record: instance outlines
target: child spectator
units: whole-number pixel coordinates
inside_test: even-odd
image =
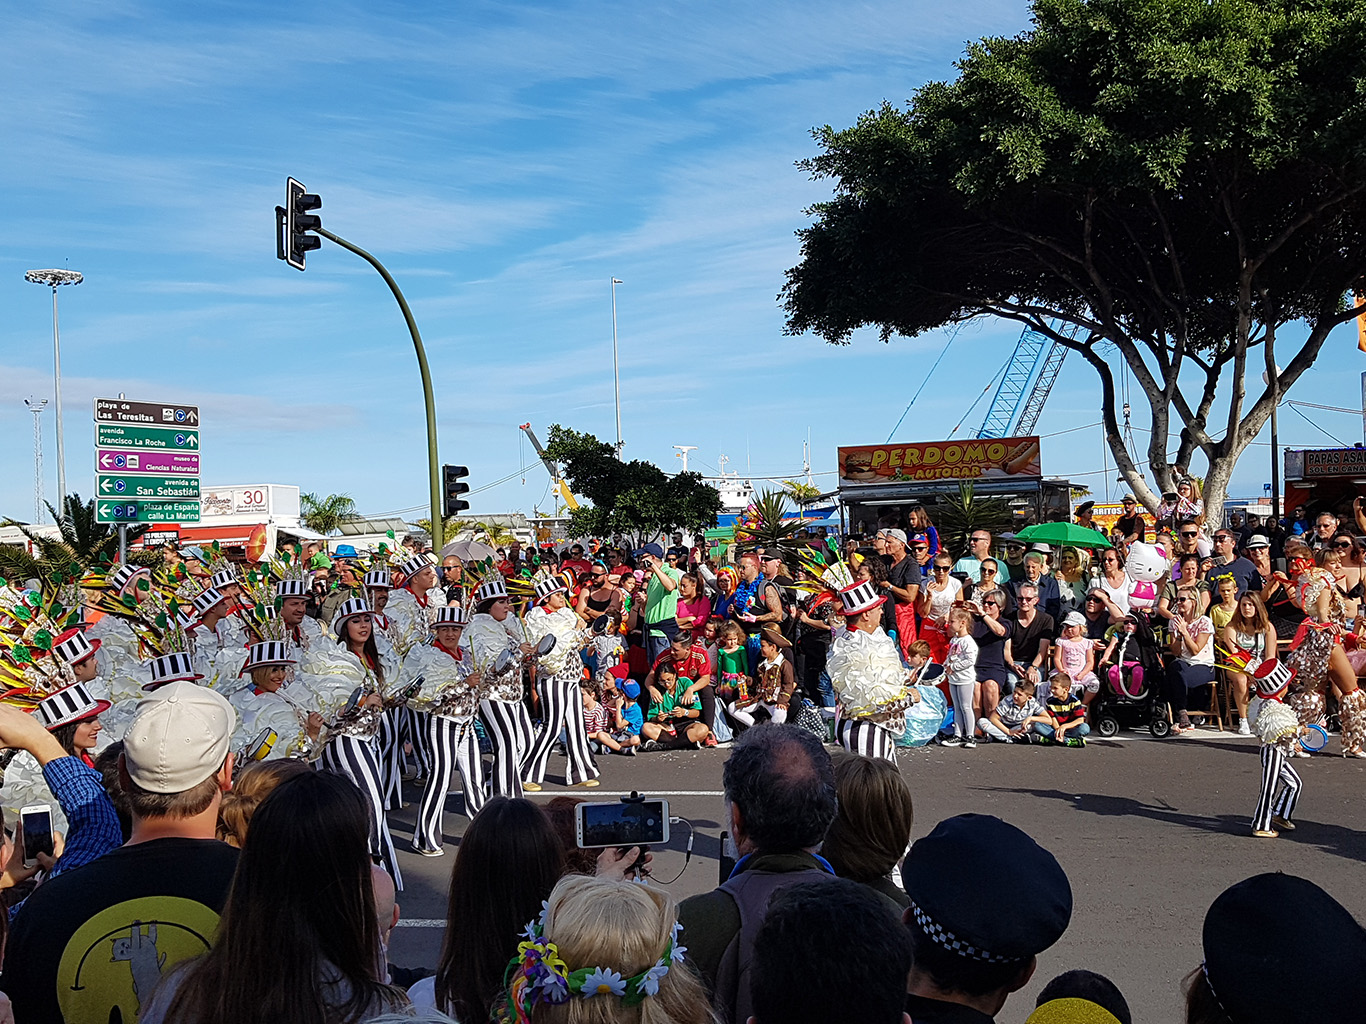
[[[735,621],[727,621],[722,625],[718,634],[719,648],[717,655],[717,695],[728,704],[748,693],[748,655],[745,647],[746,633]]]
[[[795,677],[792,664],[783,654],[792,644],[774,627],[765,627],[761,633],[758,673],[753,690],[747,694],[748,704],[737,700],[731,704],[731,716],[748,727],[755,724],[754,712],[764,710],[774,724],[786,723],[791,701],[795,691]],[[687,701],[689,694],[685,693],[683,699]]]
[[[651,704],[649,720],[642,723],[641,732],[644,739],[664,748],[679,749],[702,744],[710,732],[701,719],[701,702],[694,696],[688,701],[683,700],[692,685],[692,680],[680,680],[672,662],[664,661],[655,669],[655,678],[661,699]]]
[[[1035,684],[1023,678],[1016,685],[1013,691],[1003,698],[982,724],[983,733],[991,739],[1002,742],[1028,743],[1032,734],[1031,727],[1037,724],[1052,728],[1053,720],[1044,706],[1035,699],[1036,689]]]
[[[608,711],[605,705],[598,701],[591,682],[585,680],[579,684],[583,708],[583,718],[587,737],[590,742],[602,743],[602,737],[608,737]]]
[[[1072,692],[1072,679],[1067,673],[1058,672],[1050,680],[1051,693],[1046,702],[1047,711],[1054,721],[1054,726],[1037,724],[1033,727],[1048,741],[1071,747],[1085,747],[1084,737],[1089,734],[1089,726],[1085,723],[1086,710],[1079,698]]]
[[[973,700],[976,683],[976,661],[978,648],[970,633],[972,616],[960,606],[949,612],[945,625],[950,637],[944,665],[954,709],[954,735],[943,742],[945,746],[975,748],[975,717],[973,709]]]
[[[592,646],[596,662],[595,679],[600,686],[610,670],[620,664],[625,654],[625,650],[620,631],[621,621],[619,615],[608,612],[605,631],[594,636]]]
[[[916,640],[911,643],[907,651],[907,658],[910,671],[910,685],[930,684],[943,677],[943,666],[932,661],[932,653],[928,641]]]
[[[1099,690],[1099,681],[1095,671],[1095,651],[1094,642],[1085,636],[1086,618],[1081,612],[1073,611],[1065,616],[1061,637],[1057,640],[1053,653],[1054,668],[1056,672],[1066,674],[1072,679],[1074,692],[1078,694],[1084,706],[1089,706]]]

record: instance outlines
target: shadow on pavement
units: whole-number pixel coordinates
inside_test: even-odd
[[[1248,836],[1250,827],[1249,816],[1245,814],[1208,816],[1185,813],[1164,804],[1146,804],[1134,798],[1110,795],[1066,792],[1061,790],[987,786],[975,788],[981,791],[1027,795],[1063,802],[1078,811],[1106,817],[1141,817],[1190,829],[1233,836]],[[1337,825],[1297,819],[1298,829],[1293,833],[1283,833],[1279,841],[1314,846],[1328,854],[1360,862],[1366,862],[1366,832]]]

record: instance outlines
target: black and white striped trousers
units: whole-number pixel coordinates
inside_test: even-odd
[[[533,729],[529,713],[523,703],[488,699],[480,701],[480,716],[494,748],[492,787],[494,794],[520,799],[523,795],[521,768],[526,752],[533,740]]]
[[[1252,825],[1254,830],[1267,831],[1272,829],[1272,816],[1288,821],[1292,819],[1302,784],[1299,776],[1287,759],[1285,750],[1278,743],[1262,746],[1261,757],[1261,790]]]
[[[894,738],[890,732],[876,723],[863,719],[842,718],[837,722],[836,736],[838,743],[847,750],[866,757],[885,759],[896,765],[897,761]]]
[[[365,795],[371,811],[371,852],[380,858],[393,879],[397,889],[403,889],[402,879],[383,807],[380,769],[375,741],[348,735],[335,735],[328,741],[319,758],[319,767],[349,777]]]
[[[425,777],[431,771],[432,763],[428,724],[429,713],[406,706],[403,709],[407,734],[412,744],[418,770],[421,776]]]
[[[566,781],[570,785],[599,777],[599,772],[589,747],[583,715],[583,700],[579,683],[582,678],[582,664],[576,656],[572,664],[556,675],[546,677],[539,687],[541,699],[542,728],[530,750],[526,753],[521,773],[525,779],[540,784],[544,782],[550,753],[562,727],[566,733],[567,766]]]
[[[467,816],[472,819],[484,804],[483,773],[477,738],[472,720],[461,720],[423,713],[427,722],[427,738],[432,757],[432,763],[427,776],[419,809],[414,840],[415,844],[430,849],[440,849],[442,845],[442,817],[452,769],[459,768]]]
[[[376,738],[376,755],[380,770],[381,791],[386,811],[401,808],[402,757],[401,716],[405,710],[401,708],[390,708],[382,711]]]

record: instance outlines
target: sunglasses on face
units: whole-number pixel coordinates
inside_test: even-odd
[[[1337,549],[1349,549],[1353,547],[1353,543],[1349,541],[1344,541],[1340,542],[1334,542],[1333,547]]]
[[[988,567],[982,567],[982,574],[994,574],[999,570],[995,567],[987,568]]]
[[[1038,601],[1037,597],[1030,597],[1021,595],[1018,599],[1019,603],[1032,603]]]
[[[951,570],[951,566],[943,565],[936,565],[933,567],[936,572],[947,572]]]
[[[983,602],[983,607],[999,607],[999,602],[992,600],[987,600]]]
[[[1183,532],[1179,535],[1183,538],[1195,538],[1198,534],[1195,532]]]

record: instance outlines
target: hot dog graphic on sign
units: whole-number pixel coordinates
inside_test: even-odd
[[[917,481],[996,479],[1016,477],[1038,477],[1042,475],[1039,437],[1022,437],[848,447],[838,448],[839,483],[847,485]]]

